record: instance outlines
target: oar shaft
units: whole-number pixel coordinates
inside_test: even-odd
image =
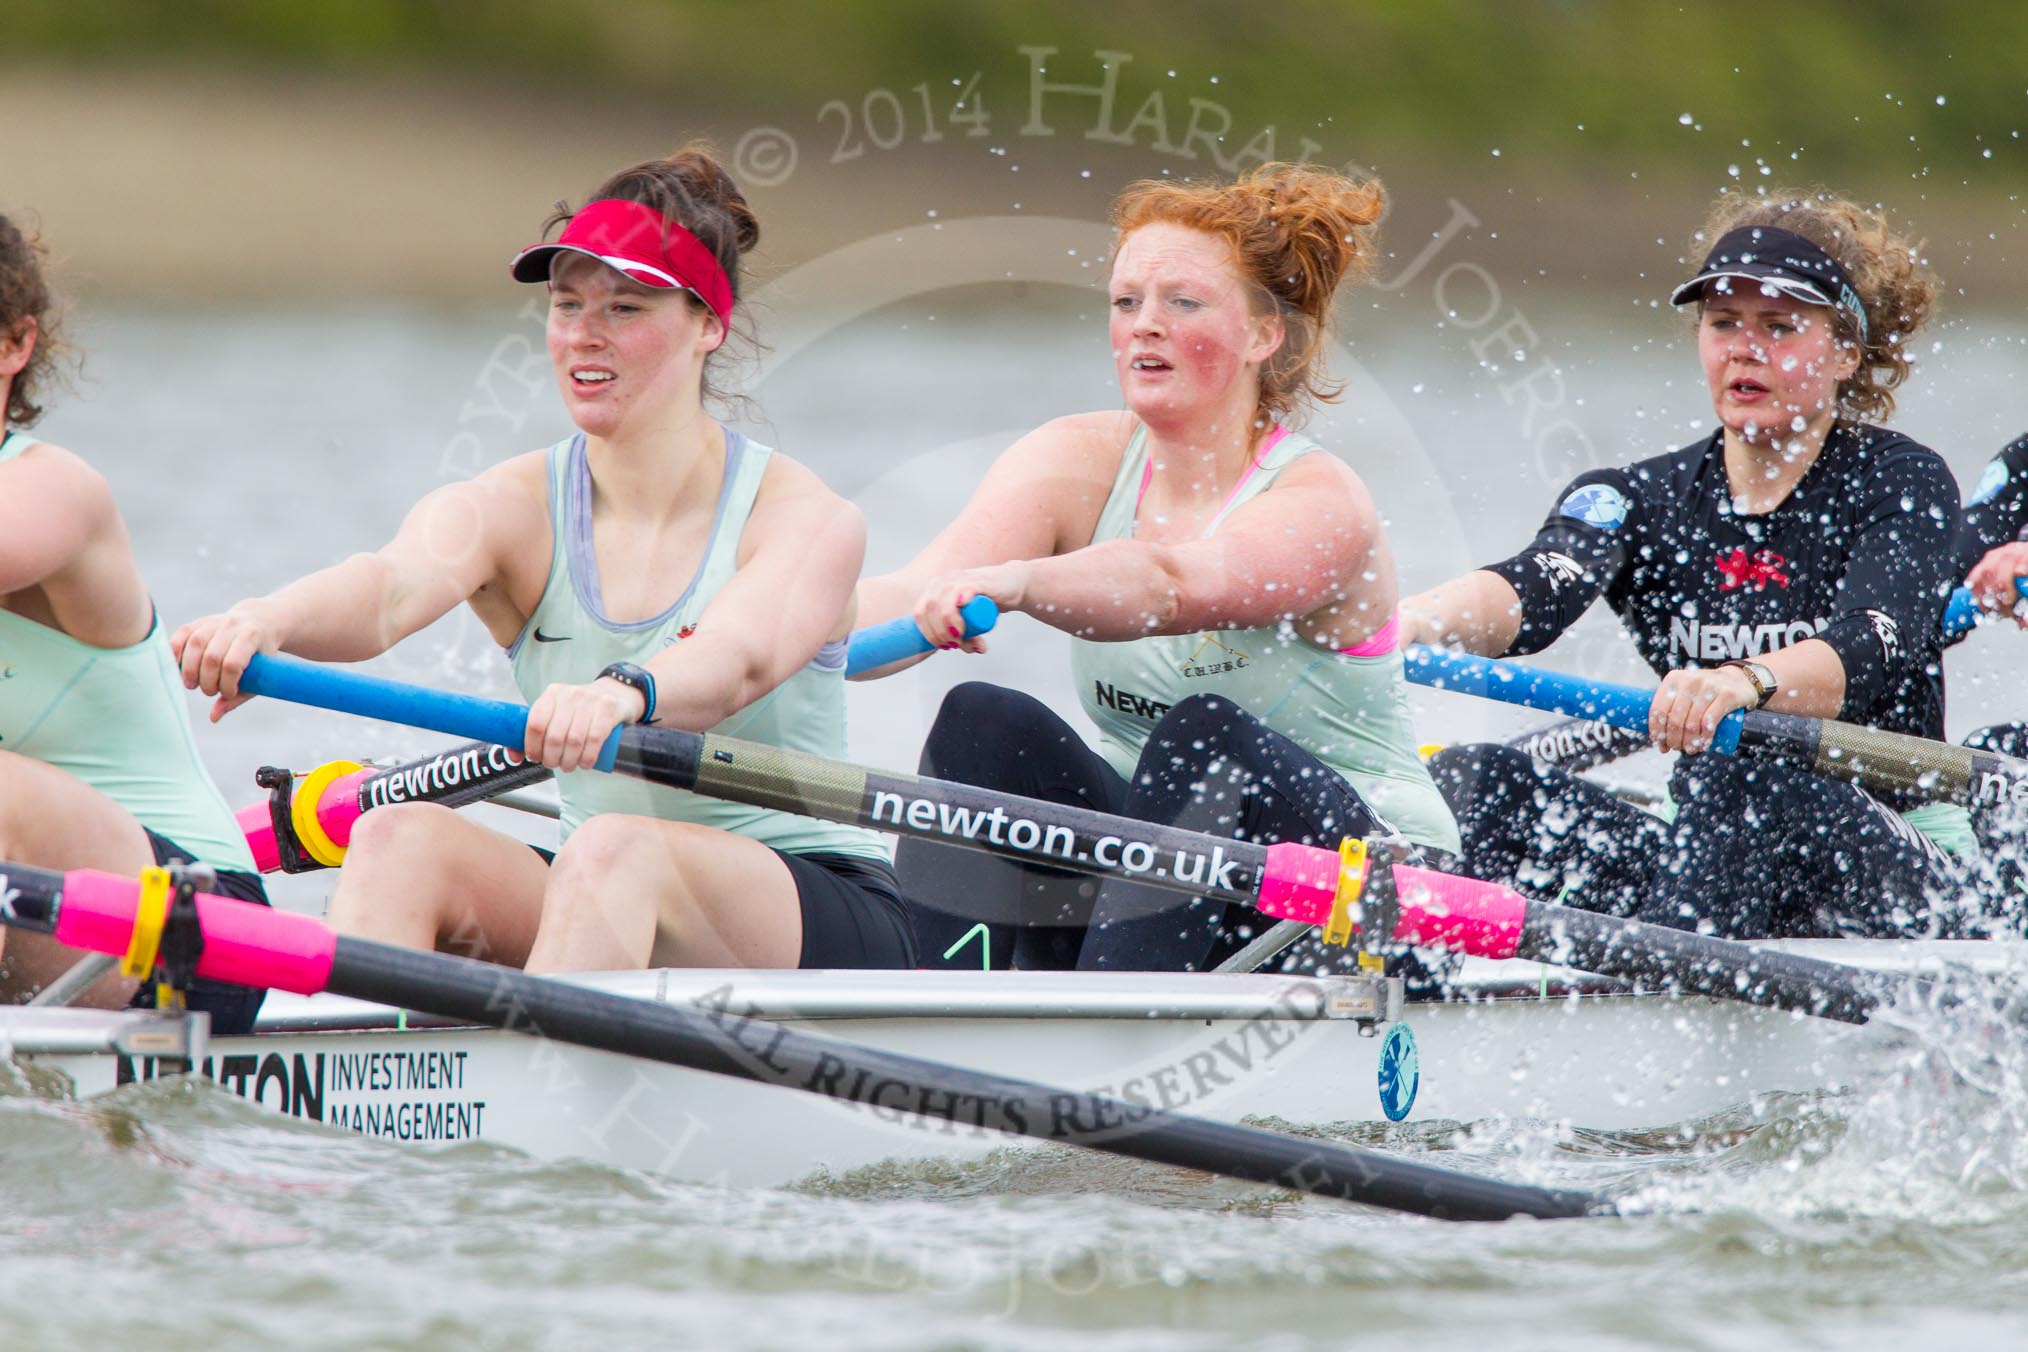
[[[783,810],[1070,870],[1256,907],[1267,915],[1321,925],[1328,921],[1341,884],[1341,860],[1335,851],[1288,842],[1265,847],[1114,815],[833,761],[710,734],[637,727],[625,729],[613,758],[616,772],[745,804]],[[1388,940],[1488,957],[1567,961],[1569,936],[1592,933],[1586,913],[1545,906],[1497,884],[1397,864],[1391,874],[1398,901],[1386,926]],[[1603,975],[1654,981],[1661,961],[1671,985],[1811,1013],[1824,1012],[1822,998],[1791,985],[1761,981],[1768,957],[1750,946],[1654,926],[1612,920],[1618,940],[1588,946],[1587,968]],[[480,723],[500,729],[525,709],[455,696],[439,710],[424,690],[404,687],[393,701],[378,688],[393,683],[265,656],[250,666],[241,687],[269,696],[286,687],[300,701],[348,712],[394,707],[416,725],[454,732]],[[1806,964],[1807,979],[1866,992],[1873,988],[1863,975],[1833,963]],[[1629,956],[1625,949],[1636,942],[1665,957]]]
[[[1737,711],[1722,720],[1712,749],[1727,754],[1743,746],[1760,749],[1820,774],[1873,788],[1961,802],[1986,802],[2008,798],[2028,776],[2028,762],[1985,751],[1829,720],[1760,711]],[[1653,692],[1470,655],[1413,645],[1405,653],[1409,681],[1548,711],[1603,719],[1623,728],[1645,728]]]
[[[340,937],[329,988],[346,995],[745,1080],[816,1093],[829,1098],[1086,1148],[1361,1203],[1453,1220],[1501,1220],[1520,1214],[1552,1219],[1597,1213],[1603,1208],[1597,1198],[1464,1176],[1391,1157],[1293,1138],[858,1046],[697,1008],[625,999],[455,957],[411,951]]]
[[[1337,1198],[1451,1220],[1499,1220],[1518,1215],[1559,1218],[1611,1213],[1610,1205],[1590,1195],[1470,1177],[1381,1154],[1188,1117],[1159,1109],[860,1047],[719,1011],[616,996],[450,955],[413,951],[334,934],[315,919],[202,894],[195,900],[205,943],[196,970],[202,976],[310,993],[323,991],[856,1103]],[[63,874],[9,867],[0,897],[0,922],[51,933],[63,942],[101,952],[124,953],[131,939],[138,903],[135,881],[86,871]]]
[[[407,802],[426,802],[453,808],[468,806],[550,778],[552,772],[514,747],[473,742],[393,767],[369,768],[342,762],[321,768],[300,779],[283,770],[264,768],[256,779],[273,787],[269,797],[244,807],[235,815],[259,870],[266,874],[286,867],[296,872],[339,863],[359,818],[373,808]]]
[[[1851,967],[1810,957],[1576,909],[1531,902],[1522,932],[1516,939],[1516,953],[1550,964],[1612,976],[1648,987],[1704,994],[1856,1024],[1864,1023],[1889,994],[1889,983]]]
[[[1638,730],[1621,727],[1597,718],[1568,717],[1552,724],[1525,732],[1507,739],[1505,744],[1536,759],[1572,773],[1578,773],[1648,749],[1650,744],[1644,727]]]

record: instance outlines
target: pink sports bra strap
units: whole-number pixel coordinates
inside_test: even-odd
[[[1358,644],[1338,650],[1340,654],[1358,657],[1373,657],[1386,655],[1395,651],[1399,643],[1399,625],[1398,615],[1389,618],[1386,624],[1366,640]]]
[[[1229,491],[1214,517],[1221,516],[1230,506],[1240,491],[1273,448],[1289,435],[1289,427],[1276,423],[1271,428],[1233,488]],[[1136,514],[1152,480],[1153,472],[1151,457],[1144,464],[1136,499]]]

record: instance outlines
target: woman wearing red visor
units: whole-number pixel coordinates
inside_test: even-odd
[[[1882,797],[1787,766],[1704,753],[1724,715],[1757,707],[1940,739],[1944,727],[1938,625],[1954,576],[1957,487],[1937,454],[1881,426],[1909,369],[1910,338],[1928,318],[1936,285],[1911,243],[1894,237],[1876,214],[1839,199],[1726,199],[1700,238],[1713,240],[1702,267],[1670,299],[1697,308],[1696,341],[1717,428],[1682,450],[1582,475],[1564,490],[1533,543],[1519,553],[1403,602],[1404,636],[1496,657],[1541,651],[1603,596],[1660,678],[1649,729],[1657,747],[1683,754],[1670,778],[1670,816],[1651,815],[1596,786],[1499,746],[1465,746],[1438,753],[1431,767],[1459,818],[1469,871],[1592,909],[1738,937],[1949,932],[1962,926],[1968,859],[1978,853],[1964,809],[1911,796]]]
[[[547,349],[577,434],[423,498],[389,544],[184,628],[175,638],[187,682],[220,697],[214,718],[242,701],[235,682],[255,651],[285,651],[325,661],[371,658],[466,601],[507,652],[530,711],[527,751],[560,773],[563,843],[554,861],[443,807],[409,804],[361,818],[332,902],[332,920],[342,931],[422,948],[451,947],[545,972],[653,965],[909,967],[914,952],[883,841],[872,833],[664,789],[590,770],[609,731],[631,721],[710,731],[836,758],[843,754],[843,672],[851,595],[865,544],[860,515],[803,467],[723,426],[704,411],[708,374],[734,319],[741,259],[760,229],[734,182],[709,154],[694,148],[614,174],[581,210],[553,215],[563,234],[516,257],[514,278],[550,286]]]

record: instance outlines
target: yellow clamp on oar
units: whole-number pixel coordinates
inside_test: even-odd
[[[325,789],[336,780],[364,769],[359,763],[333,760],[305,774],[296,785],[291,803],[291,823],[302,851],[317,863],[330,867],[341,866],[348,848],[332,840],[322,827],[317,810]]]
[[[173,887],[170,870],[159,865],[149,867],[140,872],[136,914],[129,947],[120,965],[121,975],[134,978],[146,978],[153,972],[167,916],[169,901]]]
[[[1353,908],[1363,891],[1367,875],[1367,854],[1365,841],[1359,837],[1342,840],[1339,851],[1341,860],[1338,885],[1333,899],[1331,912],[1323,936],[1326,943],[1342,946],[1350,942],[1354,931]]]

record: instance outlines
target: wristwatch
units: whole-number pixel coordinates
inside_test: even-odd
[[[599,679],[610,678],[641,693],[645,701],[644,714],[636,721],[641,724],[653,723],[657,701],[655,681],[651,674],[636,664],[625,662],[615,662],[605,667],[599,674]]]
[[[1744,671],[1756,691],[1755,709],[1764,708],[1777,692],[1779,688],[1778,679],[1770,668],[1762,663],[1744,659],[1731,659],[1720,663],[1720,667],[1735,667]]]

